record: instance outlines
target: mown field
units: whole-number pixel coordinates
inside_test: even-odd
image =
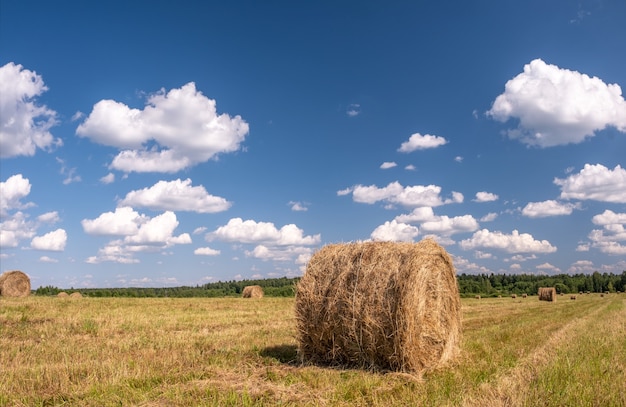
[[[297,363],[293,298],[82,298],[30,297],[22,299],[0,298],[0,406],[246,406],[260,405],[373,406],[626,406],[626,294],[585,294],[572,301],[568,295],[559,297],[556,303],[539,302],[536,296],[521,298],[463,299],[463,337],[460,356],[453,365],[419,378],[403,374],[303,365]]]

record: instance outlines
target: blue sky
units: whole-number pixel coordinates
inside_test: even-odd
[[[301,275],[311,254],[325,244],[362,240],[418,240],[433,236],[454,258],[457,273],[559,273],[622,272],[626,267],[626,105],[622,89],[626,84],[626,4],[622,1],[339,2],[155,1],[0,1],[0,271],[18,269],[30,274],[33,286],[98,287],[195,285],[221,280]]]

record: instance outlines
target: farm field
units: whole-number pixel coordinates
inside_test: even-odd
[[[539,301],[537,297],[462,299],[463,336],[460,355],[453,364],[419,378],[399,373],[385,373],[317,366],[303,366],[297,363],[293,298],[64,298],[33,296],[25,298],[0,298],[0,406],[229,406],[281,405],[340,406],[626,406],[626,294],[583,294],[574,301],[567,295],[558,297],[555,303]]]

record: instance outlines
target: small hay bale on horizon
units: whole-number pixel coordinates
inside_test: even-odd
[[[480,295],[476,295],[475,298],[476,299],[480,300],[481,298],[481,296]]]
[[[571,295],[570,298],[572,300],[576,300],[577,296],[576,298],[576,295]]]
[[[556,291],[555,287],[540,287],[538,291],[539,300],[541,301],[556,302]]]
[[[18,270],[5,272],[0,275],[0,296],[9,297],[26,297],[30,295],[31,291],[31,285],[30,278],[24,273]]]
[[[458,354],[461,335],[461,304],[455,269],[451,258],[445,250],[430,238],[417,243],[399,242],[363,242],[326,245],[312,255],[302,279],[297,283],[295,308],[299,359],[304,363],[364,368],[418,374],[441,367]]]
[[[262,287],[258,285],[255,285],[251,286],[245,286],[242,292],[242,297],[245,298],[261,298],[264,296],[264,292]]]
[[[81,298],[83,297],[81,293],[79,292],[74,292],[69,295],[70,298]]]
[[[511,297],[511,298],[516,299],[517,297],[517,295],[516,294],[512,294]]]
[[[65,292],[59,292],[57,295],[57,297],[64,298],[69,297],[69,294]]]
[[[522,298],[527,298],[527,294],[525,293],[523,293],[522,296]]]

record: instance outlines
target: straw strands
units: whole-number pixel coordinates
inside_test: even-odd
[[[305,273],[297,286],[295,308],[300,359],[306,363],[317,363],[341,366],[354,366],[411,373],[419,373],[437,368],[457,355],[461,334],[461,306],[455,271],[451,258],[444,249],[432,240],[427,239],[419,243],[370,242],[327,245],[315,253],[310,260]]]
[[[557,295],[555,287],[540,287],[538,291],[539,300],[542,301],[556,302],[556,297]]]
[[[264,296],[264,292],[262,287],[258,285],[253,285],[255,286],[245,286],[242,292],[242,297],[245,298],[261,298]]]
[[[30,278],[23,272],[16,270],[6,272],[0,275],[0,295],[7,297],[25,297],[30,295],[31,287]]]

